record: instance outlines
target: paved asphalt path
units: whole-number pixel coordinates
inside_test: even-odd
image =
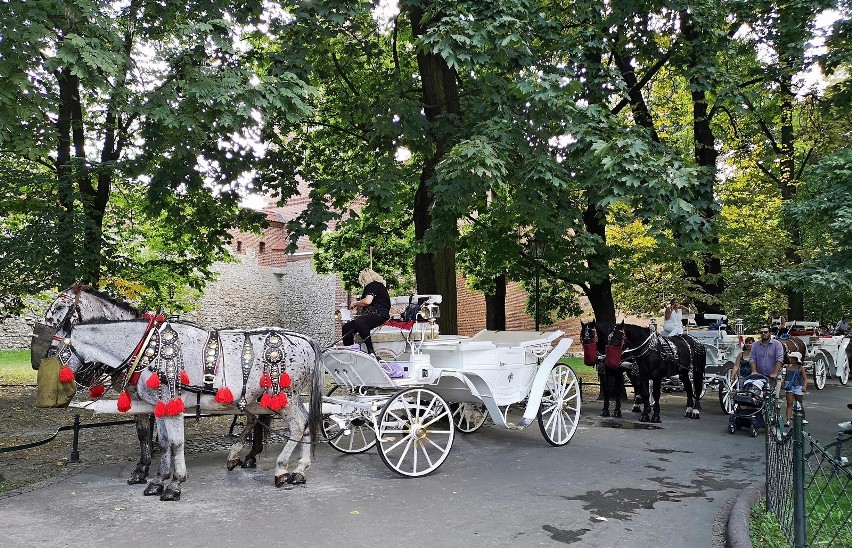
[[[326,446],[319,447],[306,486],[287,491],[273,487],[271,453],[280,450],[280,444],[268,447],[255,470],[225,471],[225,451],[188,455],[189,476],[180,502],[167,503],[142,495],[142,486],[125,485],[133,464],[85,468],[74,476],[35,491],[0,500],[0,543],[3,547],[34,546],[114,547],[221,546],[367,547],[380,546],[432,547],[527,546],[606,546],[705,547],[722,545],[717,530],[738,490],[764,476],[764,437],[751,438],[744,430],[730,435],[715,393],[708,392],[701,421],[682,418],[684,399],[678,395],[663,396],[663,424],[653,428],[625,419],[600,419],[600,402],[585,401],[581,426],[568,446],[553,448],[544,442],[535,424],[520,433],[487,426],[472,435],[458,435],[450,457],[436,473],[425,478],[409,479],[396,476],[383,465],[375,450],[361,455],[343,455]],[[825,444],[833,440],[837,422],[852,418],[845,404],[852,401],[852,389],[830,381],[829,387],[806,395],[810,431]]]

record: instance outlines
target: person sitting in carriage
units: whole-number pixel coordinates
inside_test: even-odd
[[[663,327],[663,335],[668,336],[683,335],[683,314],[689,314],[690,310],[686,306],[681,306],[677,298],[672,298],[665,310],[665,319]]]
[[[772,334],[777,336],[782,333],[786,333],[786,318],[775,308],[770,315],[768,321],[768,325],[770,326],[770,330]]]
[[[846,335],[849,331],[849,325],[847,321],[847,316],[843,315],[834,330],[834,335]]]
[[[359,283],[364,286],[361,297],[349,307],[362,309],[361,314],[357,316],[342,326],[342,342],[344,346],[352,346],[354,342],[354,336],[356,331],[363,341],[369,354],[374,354],[374,348],[370,336],[370,331],[386,322],[390,317],[391,300],[383,278],[372,269],[368,268],[361,271],[359,275]]]

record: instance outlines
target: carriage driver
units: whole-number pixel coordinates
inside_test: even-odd
[[[685,306],[681,306],[677,298],[672,298],[665,310],[665,319],[663,329],[663,335],[668,336],[683,335],[683,314],[687,314],[691,311]]]
[[[752,369],[752,374],[759,374],[767,376],[770,380],[771,387],[775,390],[777,395],[776,384],[779,388],[781,386],[776,382],[782,367],[784,352],[784,348],[780,341],[772,338],[769,326],[763,326],[760,330],[760,340],[753,345],[749,359]]]

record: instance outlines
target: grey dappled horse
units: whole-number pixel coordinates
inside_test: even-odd
[[[154,406],[162,455],[157,479],[150,482],[145,489],[145,495],[160,495],[161,500],[180,500],[181,485],[186,479],[183,408],[199,405],[202,411],[216,413],[239,413],[246,411],[251,416],[271,410],[287,420],[292,438],[288,440],[276,461],[275,486],[305,483],[304,473],[310,465],[313,444],[320,430],[323,368],[320,358],[322,351],[316,342],[303,335],[271,327],[244,331],[238,330],[207,331],[193,325],[177,322],[152,323],[146,320],[80,323],[71,332],[69,348],[73,357],[68,365],[74,370],[84,363],[99,362],[119,371],[127,371],[140,357],[144,365],[136,386],[136,397]],[[302,446],[301,457],[292,472],[288,471],[289,458],[298,444]],[[229,453],[229,462],[237,460],[242,444],[236,443]],[[305,409],[300,397],[303,392],[310,396],[309,411]],[[206,379],[205,364],[211,365],[211,377]],[[219,396],[226,391],[233,401]],[[132,399],[123,402],[132,406]],[[211,385],[213,390],[202,388]]]
[[[38,369],[41,359],[57,355],[61,347],[61,341],[68,337],[76,323],[98,320],[127,320],[139,318],[141,314],[129,304],[117,301],[104,293],[83,288],[80,284],[75,284],[62,292],[51,304],[46,311],[42,324],[34,326],[34,334],[31,344],[31,357],[33,369]],[[145,484],[152,457],[152,415],[139,414],[135,415],[136,431],[140,446],[140,458],[128,481],[128,484]],[[99,397],[105,388],[104,382],[112,382],[105,367],[98,363],[85,364],[78,372],[75,379],[81,388],[89,390],[92,397]]]

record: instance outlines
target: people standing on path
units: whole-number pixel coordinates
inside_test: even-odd
[[[743,349],[736,357],[734,365],[734,370],[738,378],[738,387],[741,387],[742,383],[742,378],[746,377],[752,373],[752,367],[750,361],[749,362],[754,342],[754,337],[745,337]]]
[[[794,400],[798,402],[802,405],[804,392],[807,391],[807,376],[803,370],[801,362],[802,358],[801,353],[793,351],[788,354],[789,362],[785,375],[783,387],[786,394],[786,419],[785,426],[789,427],[791,424]],[[808,420],[803,420],[803,424],[807,424]]]
[[[683,334],[683,317],[690,312],[688,308],[680,305],[678,299],[672,298],[665,310],[665,319],[663,329],[663,335],[668,336],[674,336]]]
[[[354,334],[357,332],[363,341],[368,353],[374,355],[374,349],[370,335],[370,330],[384,324],[390,317],[390,297],[385,284],[385,280],[377,273],[369,268],[361,271],[359,275],[359,281],[364,287],[361,297],[349,308],[362,308],[362,313],[342,326],[342,341],[344,346],[350,346],[354,344]]]
[[[760,329],[760,340],[753,345],[749,359],[752,369],[752,374],[759,374],[767,376],[770,380],[770,386],[778,396],[778,390],[776,390],[777,380],[783,365],[784,348],[780,341],[772,338],[769,326],[765,326]]]

